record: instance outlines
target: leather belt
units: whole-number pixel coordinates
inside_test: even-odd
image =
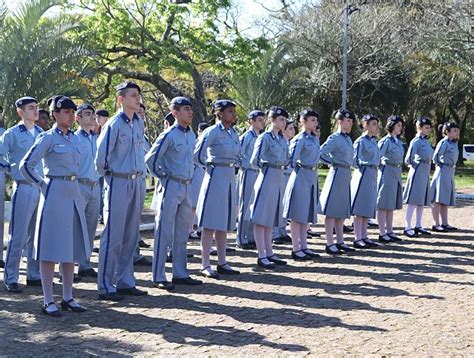
[[[317,171],[318,167],[319,166],[314,166],[306,165],[299,163],[297,163],[297,166],[305,169],[313,171]]]
[[[78,179],[77,175],[63,176],[47,175],[48,178],[52,179],[56,179],[68,181],[76,181]]]
[[[191,182],[191,180],[183,179],[175,176],[169,175],[167,175],[166,178],[172,181],[174,181],[185,185],[189,185]]]
[[[282,165],[270,163],[266,163],[266,162],[261,165],[264,167],[274,168],[276,169],[285,170],[289,167],[286,165]]]
[[[367,167],[373,169],[377,169],[378,167],[378,165],[363,164],[359,166],[362,167]]]
[[[128,173],[121,173],[109,171],[107,171],[105,175],[123,179],[127,179],[134,180],[141,176],[142,172]]]
[[[79,183],[84,184],[89,186],[94,187],[100,183],[97,181],[92,180],[87,178],[79,178],[78,181]]]
[[[223,167],[236,167],[236,163],[232,162],[228,163],[219,163],[211,162],[206,164],[208,165],[206,166]]]
[[[386,162],[382,165],[386,165],[394,167],[401,168],[402,166],[402,164],[397,164]]]
[[[348,169],[352,166],[346,164],[342,164],[334,163],[330,165],[335,168],[343,168]]]
[[[432,162],[429,160],[423,160],[421,159],[417,162],[422,163],[429,164]]]

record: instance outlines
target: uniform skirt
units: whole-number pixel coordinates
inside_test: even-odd
[[[317,223],[318,196],[318,176],[317,171],[313,171],[305,168],[297,167],[291,174],[285,192],[283,202],[283,217],[293,220],[300,223]]]
[[[85,209],[79,186],[77,181],[71,181],[56,179],[50,179],[46,178],[47,188],[45,192],[41,196],[38,209],[38,213],[35,236],[35,259],[42,261],[46,261],[72,263],[76,261],[80,261],[90,257],[91,249],[87,229],[84,211]]]
[[[351,214],[351,196],[350,192],[351,172],[350,168],[337,168],[331,167],[326,178],[320,197],[320,213],[332,218],[343,219],[349,218]]]
[[[282,201],[285,189],[282,184],[284,179],[284,171],[276,168],[264,167],[259,173],[255,183],[250,206],[250,221],[255,224],[261,225],[267,227],[279,227],[283,225],[282,211]]]
[[[407,180],[406,185],[404,189],[403,196],[404,203],[409,204],[420,206],[429,206],[431,197],[430,194],[430,181],[429,183],[430,163],[418,163],[415,167],[411,167],[409,171]]]
[[[207,229],[223,231],[231,231],[235,229],[236,225],[237,199],[235,176],[235,169],[232,167],[208,166],[206,170],[198,199],[196,211],[198,222],[198,226]]]
[[[431,184],[431,201],[437,203],[450,206],[455,206],[455,187],[454,176],[455,168],[451,166],[442,165],[444,166],[436,166],[436,167]]]
[[[369,218],[375,218],[377,195],[377,170],[378,169],[366,166],[362,166],[361,168],[355,171],[351,181],[351,213],[354,215]]]
[[[388,210],[398,210],[402,208],[402,179],[401,175],[402,171],[402,167],[397,167],[386,165],[382,165],[379,170],[378,181],[377,204],[377,209]]]

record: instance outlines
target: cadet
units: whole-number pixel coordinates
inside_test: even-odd
[[[392,115],[387,119],[386,130],[388,134],[378,142],[381,159],[381,164],[379,168],[378,183],[377,206],[377,217],[379,228],[379,240],[383,242],[389,242],[402,241],[399,237],[394,234],[393,229],[393,216],[394,210],[400,210],[402,207],[402,171],[404,152],[404,147],[399,137],[403,129],[403,121],[401,117],[396,115]]]
[[[85,311],[73,297],[72,290],[74,271],[74,262],[84,260],[92,253],[87,231],[84,213],[84,206],[78,182],[79,167],[81,158],[79,139],[70,129],[74,121],[74,112],[77,108],[73,101],[65,96],[56,96],[52,101],[50,107],[56,123],[51,130],[45,132],[37,137],[33,146],[27,153],[20,163],[20,169],[25,179],[39,188],[42,193],[39,206],[35,237],[36,259],[40,261],[41,279],[44,297],[43,313],[56,317],[61,315],[53,299],[53,281],[55,262],[61,262],[63,299],[61,305],[62,310],[71,310],[76,313]],[[37,166],[42,160],[44,164],[46,177],[43,177]]]
[[[213,278],[219,278],[219,273],[231,275],[240,273],[229,265],[226,260],[226,247],[227,231],[235,230],[237,202],[237,197],[235,177],[235,169],[240,158],[240,146],[238,134],[232,126],[236,121],[235,103],[229,100],[222,99],[216,101],[213,105],[213,111],[217,120],[216,124],[206,129],[197,142],[194,154],[195,164],[207,167],[199,196],[197,207],[198,226],[203,228],[201,237],[202,255],[202,265],[201,274],[206,277]],[[215,233],[218,258],[217,272],[210,267],[210,255],[212,240]]]
[[[144,123],[136,113],[140,110],[141,92],[140,86],[132,82],[123,82],[117,86],[117,97],[122,109],[105,124],[97,142],[96,170],[105,177],[105,186],[104,215],[105,227],[100,240],[98,283],[99,299],[118,301],[122,299],[118,294],[123,295],[142,296],[148,293],[135,287],[135,279],[133,269],[133,258],[137,242],[137,233],[139,229],[140,219],[141,175],[145,172],[144,153]]]
[[[0,227],[0,268],[3,268],[5,264],[3,257],[4,243],[4,223],[5,191],[5,171],[8,170],[8,163],[5,162],[3,158],[3,146],[1,138],[5,131],[4,126],[3,111],[3,107],[0,106],[0,214],[1,218]]]
[[[36,216],[40,195],[40,190],[25,179],[19,169],[20,161],[32,146],[36,138],[43,130],[34,124],[38,119],[38,113],[37,100],[32,97],[22,97],[15,102],[18,114],[21,118],[21,122],[7,130],[3,135],[3,154],[11,176],[14,181],[13,190],[11,216],[9,230],[9,242],[7,250],[4,274],[4,286],[8,291],[16,293],[23,292],[18,284],[19,276],[19,266],[23,250],[27,248],[27,286],[41,286],[38,262],[33,258],[34,239]],[[43,163],[39,163],[37,169],[38,173],[42,174]]]
[[[291,141],[289,149],[290,159],[290,164],[293,170],[291,174],[288,182],[283,200],[283,217],[287,219],[291,219],[290,227],[293,247],[291,254],[294,260],[307,260],[320,256],[308,249],[307,241],[308,229],[308,223],[317,223],[317,213],[319,197],[318,181],[319,143],[319,139],[314,132],[318,124],[319,114],[315,111],[311,109],[306,109],[300,113],[300,121],[303,127],[301,132],[295,137]]]
[[[417,135],[410,143],[408,151],[405,157],[405,162],[410,168],[403,194],[404,203],[408,204],[406,214],[406,223],[404,232],[407,237],[415,237],[419,234],[426,235],[431,235],[430,232],[422,227],[423,206],[429,206],[431,201],[429,176],[430,174],[431,161],[433,154],[433,149],[428,139],[428,135],[431,130],[431,120],[426,117],[420,117],[416,123]],[[412,226],[412,217],[416,208],[416,224],[414,230]]]
[[[376,136],[379,132],[379,118],[373,115],[364,115],[361,122],[363,133],[354,143],[353,159],[353,165],[356,169],[351,181],[351,214],[354,215],[354,232],[355,236],[353,245],[357,248],[366,248],[379,246],[379,244],[368,238],[367,230],[369,218],[375,218],[376,214],[377,188],[377,173],[380,162],[380,153]],[[382,242],[389,242],[383,239]]]
[[[76,119],[81,127],[76,132],[78,139],[81,156],[78,179],[81,194],[84,201],[86,222],[90,246],[93,247],[94,240],[99,216],[100,202],[101,195],[99,181],[100,177],[95,168],[94,162],[97,150],[97,136],[94,131],[96,122],[94,114],[95,110],[93,106],[89,104],[82,104],[77,108]],[[79,268],[78,275],[81,277],[97,277],[97,273],[92,267],[89,256],[83,261],[79,261]]]
[[[433,157],[433,161],[436,165],[435,172],[431,184],[431,191],[432,195],[431,200],[433,204],[432,209],[433,223],[433,231],[453,231],[458,229],[448,224],[448,206],[455,206],[455,190],[454,173],[459,154],[458,144],[459,132],[459,128],[457,124],[453,122],[447,122],[440,126],[444,137],[437,145]]]
[[[326,253],[333,255],[338,255],[344,252],[355,251],[344,243],[343,232],[344,220],[350,217],[351,205],[350,187],[351,177],[351,167],[353,164],[353,144],[349,135],[351,131],[354,118],[354,114],[350,111],[345,109],[339,109],[335,115],[338,127],[337,132],[330,135],[320,149],[320,161],[331,167],[326,178],[320,197],[320,207],[321,213],[325,215]],[[334,245],[333,236],[334,229],[336,233],[336,243]]]
[[[268,117],[271,123],[271,127],[257,138],[252,155],[251,160],[252,165],[261,168],[256,181],[250,207],[250,220],[254,225],[254,235],[258,253],[257,265],[267,269],[273,269],[276,265],[286,265],[286,262],[274,254],[272,244],[272,227],[281,227],[283,222],[282,213],[282,202],[284,191],[282,184],[284,180],[284,172],[287,170],[289,158],[288,153],[288,143],[282,132],[285,128],[289,114],[281,107],[276,106],[269,108]]]
[[[251,127],[240,137],[241,151],[241,162],[239,174],[239,212],[238,217],[237,244],[240,248],[247,249],[253,249],[256,247],[253,233],[253,227],[250,222],[246,220],[245,216],[248,210],[253,189],[258,173],[258,167],[253,166],[250,162],[256,139],[264,128],[265,113],[259,110],[255,110],[250,112],[247,116]]]
[[[196,138],[190,126],[192,122],[193,114],[191,101],[185,97],[176,97],[171,100],[170,108],[176,121],[176,123],[160,134],[145,158],[147,166],[151,173],[160,179],[156,185],[160,185],[155,225],[155,233],[153,267],[153,282],[155,287],[168,290],[174,289],[174,284],[199,285],[203,282],[191,278],[187,270],[186,243],[187,245],[189,221],[191,216],[191,181],[194,169],[193,162],[193,155]],[[172,246],[173,256],[173,272],[172,283],[167,281],[165,271],[168,246]]]
[[[36,121],[36,125],[37,125],[43,129],[45,131],[49,130],[50,128],[50,115],[48,111],[44,109],[40,109],[39,112],[39,117],[37,123]]]
[[[95,132],[98,136],[99,135],[102,129],[102,128],[108,120],[109,118],[109,112],[104,109],[100,109],[95,112],[96,123]],[[104,177],[100,175],[99,183],[101,196],[100,197],[99,221],[99,222],[103,224],[103,220],[104,192]],[[98,249],[94,249],[94,251],[98,252]]]

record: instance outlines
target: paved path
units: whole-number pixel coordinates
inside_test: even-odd
[[[363,355],[386,356],[474,356],[473,283],[473,266],[474,206],[461,201],[459,206],[451,212],[452,224],[465,229],[459,232],[409,240],[377,250],[363,251],[335,259],[324,254],[316,262],[296,263],[289,260],[290,266],[266,273],[255,268],[255,253],[240,251],[229,257],[229,261],[244,273],[240,276],[218,281],[208,280],[200,287],[180,287],[171,294],[152,288],[150,269],[138,268],[137,284],[148,289],[150,296],[138,298],[127,298],[121,303],[96,302],[95,282],[79,282],[74,295],[90,310],[83,314],[65,313],[62,318],[56,319],[44,316],[40,310],[41,290],[28,287],[22,295],[11,295],[0,289],[0,356],[146,356],[169,355],[212,356],[224,355],[241,356],[270,354],[279,355],[358,356]],[[277,252],[289,259],[290,246],[278,246]],[[312,240],[312,247],[322,253],[323,239]],[[199,268],[199,257],[194,257],[189,265],[193,273]],[[198,242],[190,242],[190,252],[199,256]],[[396,215],[396,226],[402,226],[402,212]],[[430,215],[426,210],[424,224],[430,225]],[[61,285],[57,284],[55,291],[59,302]],[[148,233],[145,237],[150,244],[152,236]],[[152,251],[145,249],[144,254],[150,256]]]

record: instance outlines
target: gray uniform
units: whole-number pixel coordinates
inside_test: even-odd
[[[331,166],[325,181],[320,197],[320,209],[322,214],[332,218],[342,219],[349,218],[351,214],[351,195],[350,191],[351,171],[351,167],[353,164],[353,152],[352,141],[348,134],[344,134],[341,132],[336,132],[328,137],[325,143],[321,146],[320,153],[320,158],[321,162]]]
[[[239,202],[238,227],[236,240],[238,244],[246,244],[255,242],[252,223],[247,220],[245,216],[249,207],[253,189],[258,173],[258,167],[254,166],[250,162],[257,136],[257,135],[251,127],[240,137],[241,151],[241,165],[239,173]]]
[[[145,170],[144,155],[144,123],[135,113],[131,120],[124,112],[119,112],[106,123],[97,141],[96,169],[105,179],[104,219],[105,227],[100,240],[98,284],[99,294],[116,292],[116,288],[124,289],[135,287],[135,279],[133,269],[133,258],[137,244],[140,219],[140,203],[143,187],[142,176]]]
[[[196,209],[202,183],[206,172],[206,167],[204,166],[194,164],[194,171],[193,176],[191,182],[191,192],[192,196],[191,198],[192,204],[192,208]]]
[[[196,210],[198,221],[198,226],[206,229],[222,231],[231,231],[235,229],[236,219],[237,195],[235,178],[235,167],[240,159],[240,144],[238,134],[232,126],[227,131],[222,123],[218,123],[210,127],[206,128],[202,135],[197,142],[194,154],[194,160],[197,165],[207,166],[198,201]]]
[[[8,164],[1,158],[3,155],[2,143],[2,139],[0,139],[0,212],[1,217],[0,228],[0,261],[3,261],[3,256],[4,234],[4,219],[5,213],[4,215],[5,201],[5,173],[8,169]],[[2,137],[5,130],[4,128],[0,127],[0,138]]]
[[[319,144],[319,140],[313,133],[309,134],[305,131],[300,133],[292,139],[289,150],[290,154],[290,164],[293,170],[290,176],[283,201],[283,217],[294,220],[300,223],[317,223],[318,195],[319,191],[318,186],[318,172],[319,152],[320,148]]]
[[[289,161],[288,143],[282,134],[274,135],[270,129],[262,134],[257,138],[251,159],[252,164],[260,168],[259,174],[255,183],[250,206],[250,219],[252,223],[268,227],[279,227],[283,225],[282,210],[282,201],[285,189],[281,186],[284,179],[284,173],[287,168]]]
[[[100,199],[101,195],[99,181],[100,177],[95,168],[95,164],[94,162],[97,150],[97,136],[92,132],[88,133],[82,129],[75,131],[79,141],[81,156],[80,166],[78,175],[79,179],[79,185],[85,208],[85,215],[88,234],[91,248],[93,247],[93,243],[97,226],[100,208]],[[89,256],[83,261],[79,261],[79,271],[86,270],[92,268]]]
[[[283,211],[282,209],[281,215],[280,226],[274,227],[272,227],[272,239],[285,238],[288,234],[287,229],[286,231],[287,224],[287,220],[283,218]],[[289,165],[288,167],[284,172],[283,179],[281,183],[281,188],[284,198],[284,194],[290,177],[291,173],[293,170]],[[282,207],[283,209],[283,199],[282,201]]]
[[[378,142],[381,159],[381,164],[379,168],[378,179],[377,208],[384,210],[398,210],[402,208],[402,170],[404,151],[403,145],[399,138],[395,138],[388,134]]]
[[[433,161],[436,165],[436,167],[431,184],[431,201],[437,203],[450,206],[455,205],[455,185],[454,178],[455,168],[459,155],[458,142],[452,141],[445,137],[437,145],[433,157]]]
[[[380,163],[380,153],[377,141],[375,136],[361,135],[354,143],[354,166],[356,169],[351,181],[351,213],[354,215],[369,218],[375,218],[376,213],[377,191],[377,170]]]
[[[6,257],[6,262],[4,274],[4,280],[6,284],[17,283],[19,278],[19,266],[22,253],[26,247],[27,257],[27,279],[32,280],[36,280],[40,279],[39,264],[34,258],[34,245],[35,227],[37,210],[40,197],[40,190],[35,186],[26,181],[19,169],[19,164],[21,160],[27,152],[33,145],[36,136],[44,131],[38,126],[34,127],[34,136],[29,132],[24,124],[19,124],[7,130],[3,135],[2,144],[3,156],[5,161],[4,165],[7,167],[14,182],[13,188],[12,203],[9,231],[9,242]],[[43,167],[40,162],[36,169],[38,173],[42,174]]]
[[[186,246],[188,235],[189,221],[192,213],[191,198],[191,189],[190,185],[194,170],[193,159],[196,138],[190,127],[186,129],[176,123],[160,135],[145,158],[147,166],[151,173],[160,179],[157,185],[160,186],[157,204],[157,210],[155,222],[155,233],[153,267],[153,282],[166,281],[165,266],[167,255],[167,246],[173,246],[173,278],[184,278],[189,277],[187,270],[187,261]]]
[[[46,261],[72,263],[83,260],[91,255],[91,248],[88,236],[82,197],[77,179],[81,157],[80,152],[81,148],[77,136],[70,130],[65,134],[56,126],[38,136],[33,146],[27,153],[20,163],[20,169],[24,177],[31,183],[39,187],[42,193],[39,204],[35,235],[36,260]],[[42,160],[44,164],[45,177],[36,169],[38,164]]]
[[[431,161],[433,154],[433,149],[427,137],[422,137],[417,135],[410,143],[408,151],[405,157],[405,162],[410,168],[403,194],[404,203],[422,206],[429,206],[431,201],[429,175],[430,173]]]

